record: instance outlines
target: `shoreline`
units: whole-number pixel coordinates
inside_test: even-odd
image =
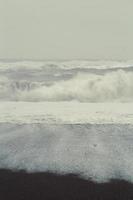
[[[133,184],[123,180],[112,180],[106,183],[97,183],[90,180],[85,180],[75,175],[59,175],[51,173],[42,173],[44,172],[36,173],[27,173],[24,171],[14,171],[2,169],[0,171],[0,200],[7,200],[11,199],[16,200],[52,200],[56,199],[61,200],[129,200],[133,199]]]

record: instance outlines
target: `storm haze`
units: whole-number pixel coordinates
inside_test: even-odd
[[[132,24],[133,14],[132,10],[133,6],[133,1],[131,0],[78,0],[0,0],[0,58],[11,59],[99,59],[124,60],[133,59],[133,44],[132,42],[133,28]]]

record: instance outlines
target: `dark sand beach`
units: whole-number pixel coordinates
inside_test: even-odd
[[[9,170],[0,170],[0,200],[52,200],[56,199],[61,200],[133,200],[133,184],[130,183],[123,180],[113,180],[107,183],[97,183],[90,181],[84,180],[74,175],[64,175],[60,176],[55,174],[47,173],[27,173],[23,171],[14,172]]]

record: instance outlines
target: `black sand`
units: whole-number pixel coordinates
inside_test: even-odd
[[[56,200],[54,199],[61,200],[133,200],[133,184],[129,183],[125,181],[115,180],[110,181],[109,183],[99,184],[89,181],[81,179],[79,177],[72,175],[59,176],[54,174],[46,173],[37,173],[27,174],[26,172],[22,171],[17,172],[13,172],[9,170],[0,170],[0,200]]]

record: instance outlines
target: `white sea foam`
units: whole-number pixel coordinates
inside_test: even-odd
[[[37,102],[1,102],[0,105],[0,123],[7,123],[28,124],[32,124],[36,123],[43,124],[43,123],[48,124],[88,124],[86,123],[93,124],[133,124],[133,103],[82,103],[76,102],[72,101],[74,102]]]

